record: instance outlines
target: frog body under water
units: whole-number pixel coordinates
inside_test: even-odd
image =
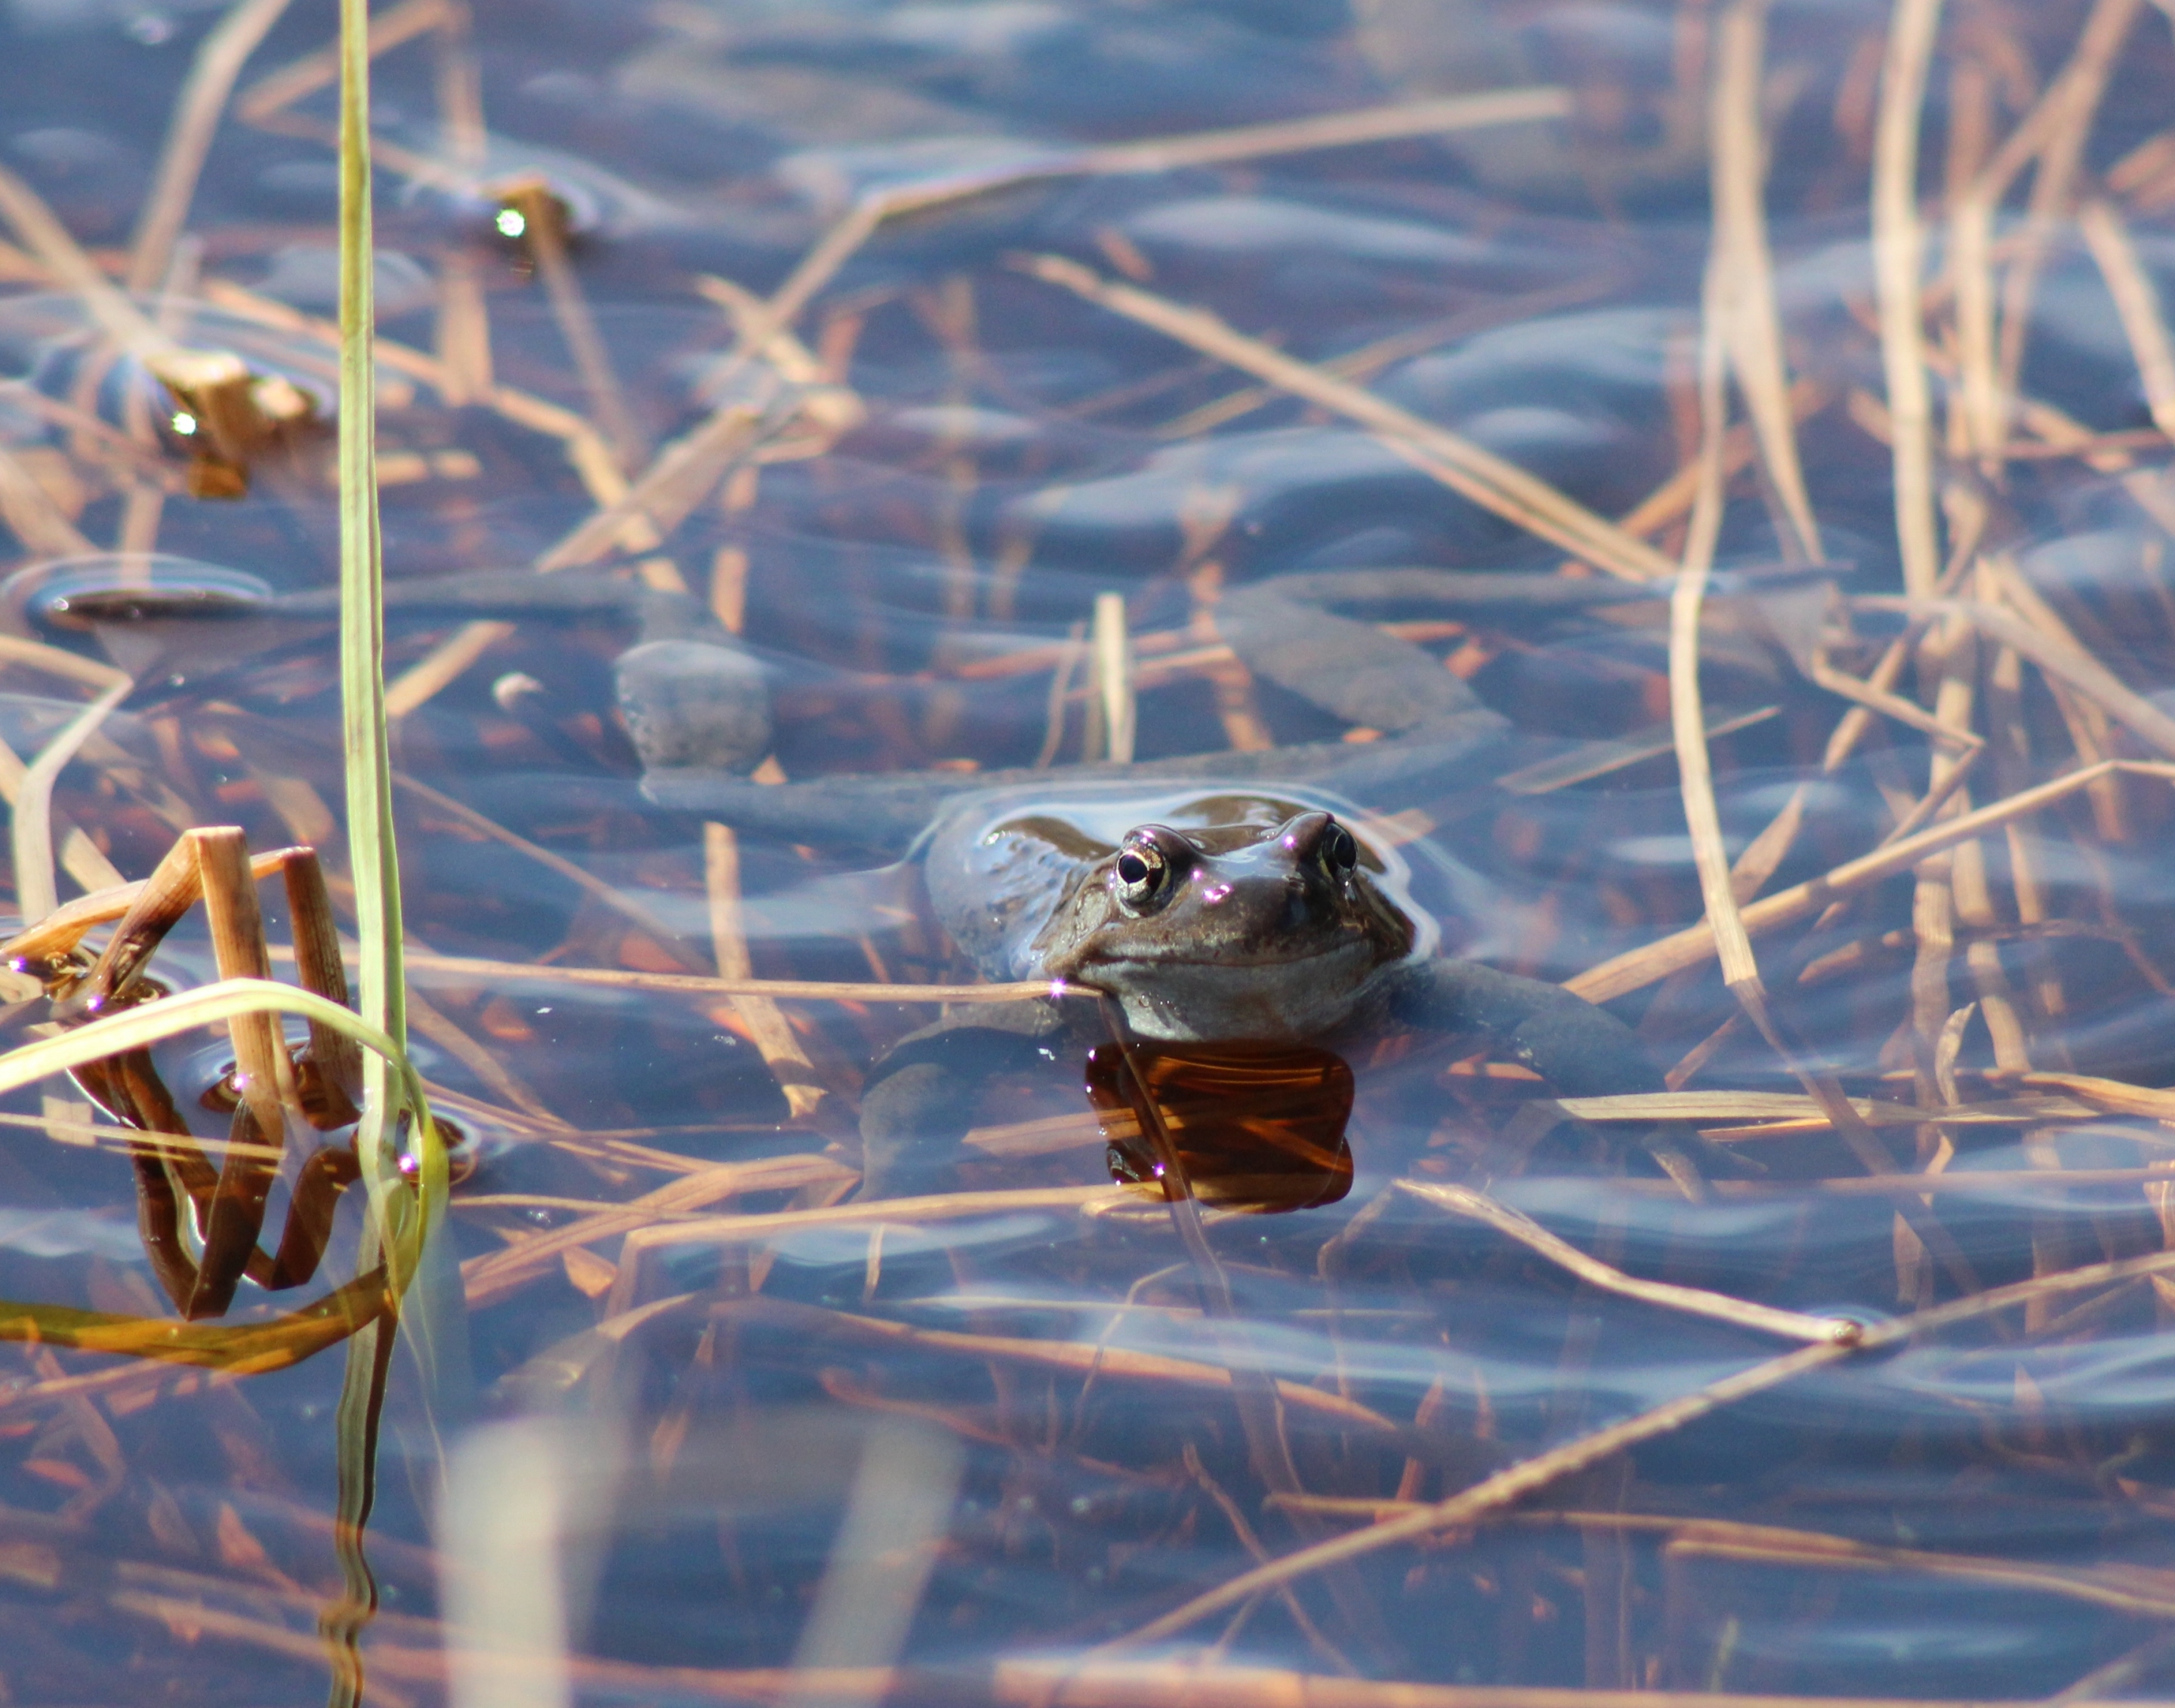
[[[1300,1046],[1399,1029],[1479,1036],[1527,1062],[1566,1096],[1661,1089],[1660,1075],[1621,1022],[1559,987],[1440,954],[1438,923],[1413,900],[1408,865],[1367,819],[1308,790],[1171,792],[1169,787],[1000,792],[953,801],[920,842],[926,886],[936,915],[962,953],[991,981],[1048,980],[1107,996],[1109,1005],[1060,999],[972,1008],[910,1035],[876,1065],[864,1098],[862,1127],[871,1192],[933,1185],[968,1125],[979,1082],[1057,1055],[1056,1044],[1107,1040],[1115,1018],[1137,1040]]]

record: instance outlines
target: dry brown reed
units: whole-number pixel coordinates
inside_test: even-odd
[[[1232,1662],[1246,1619],[1290,1619],[1315,1654],[1364,1656],[1380,1609],[1303,1595],[1320,1575],[1411,1549],[1416,1583],[1483,1526],[1577,1530],[1597,1678],[1626,1682],[1631,1543],[1652,1549],[1670,1619],[1689,1602],[1687,1563],[1905,1577],[2059,1598],[2155,1620],[2175,1609],[2165,1575],[1865,1542],[1702,1513],[1602,1510],[1595,1471],[1755,1395],[1988,1318],[2006,1350],[2069,1338],[2082,1345],[2121,1312],[2175,1309],[2175,1093],[2078,1070],[2067,1022],[2091,998],[2052,951],[2065,937],[2114,944],[2151,985],[2158,948],[2114,879],[2080,902],[2048,876],[2124,841],[2148,854],[2167,822],[2175,726],[2136,664],[2175,643],[2162,539],[2128,606],[2033,582],[2015,515],[2025,477],[2104,481],[2155,529],[2175,520],[2160,453],[2175,438],[2175,350],[2145,247],[2166,206],[2165,137],[2109,173],[2087,168],[2102,101],[2141,13],[2138,0],[2096,0],[2045,26],[2053,74],[1996,9],[1897,0],[1852,97],[1863,105],[1874,300],[1860,342],[1830,370],[1777,301],[1771,64],[1760,0],[1684,7],[1685,84],[1705,106],[1713,221],[1698,358],[1677,388],[1682,455],[1648,497],[1610,517],[1368,387],[1395,364],[1489,327],[1607,300],[1622,281],[1610,267],[1365,338],[1321,361],[1245,301],[1210,305],[1163,282],[1120,233],[1098,242],[1112,272],[1077,256],[1014,258],[1020,274],[1180,347],[1185,366],[1112,386],[1076,412],[1098,422],[1153,413],[1163,441],[1196,441],[1280,401],[1354,426],[1568,563],[1656,586],[1607,620],[1669,652],[1640,688],[1646,735],[1587,743],[1499,779],[1507,838],[1519,801],[1672,762],[1699,885],[1610,891],[1617,925],[1649,941],[1586,968],[1568,985],[1608,1002],[1661,984],[1645,1027],[1680,1062],[1668,1094],[1555,1100],[1503,1072],[1445,1071],[1426,1083],[1442,1124],[1356,1215],[1338,1213],[1315,1275],[1331,1353],[1314,1373],[1272,1375],[1232,1290],[1266,1240],[1250,1220],[1071,1182],[1083,1152],[1157,1136],[1110,1116],[1008,1112],[968,1133],[968,1183],[900,1201],[840,1201],[861,1183],[851,1128],[859,1077],[838,1046],[870,1055],[938,1006],[1004,1005],[1060,995],[1047,983],[946,984],[925,920],[886,921],[843,950],[763,950],[757,976],[738,838],[720,823],[697,851],[644,850],[639,879],[600,876],[621,829],[606,811],[512,829],[418,774],[398,780],[421,824],[572,887],[578,908],[540,962],[431,952],[415,1028],[448,1055],[442,1106],[512,1148],[550,1189],[475,1191],[458,1206],[463,1234],[502,1241],[460,1266],[469,1309],[586,1312],[577,1342],[535,1354],[560,1389],[611,1404],[665,1370],[681,1435],[784,1343],[833,1403],[952,1430],[1019,1464],[1181,1489],[1238,1553],[1110,1648],[1071,1662],[1005,1661],[970,1674],[645,1667],[574,1657],[583,1688],[756,1703],[839,1696],[1150,1708],[1628,1708],[1631,1703],[1791,1704],[1654,1673],[1657,1689],[1450,1686],[1278,1671]],[[901,312],[895,286],[838,288],[843,269],[893,225],[1052,181],[1184,170],[1441,135],[1490,125],[1555,123],[1580,110],[1555,88],[1406,102],[1281,123],[1053,151],[987,171],[875,190],[831,208],[810,246],[768,294],[702,277],[687,288],[730,321],[706,394],[719,400],[654,449],[641,422],[665,419],[599,323],[549,180],[482,182],[486,140],[472,22],[458,0],[410,0],[380,14],[372,52],[428,41],[443,149],[380,143],[381,162],[437,187],[490,194],[527,220],[525,255],[560,341],[523,349],[490,313],[505,257],[450,244],[437,258],[437,342],[379,341],[382,401],[469,444],[470,421],[540,437],[590,511],[539,556],[538,571],[613,563],[656,585],[694,587],[736,632],[766,572],[762,472],[827,453],[865,420],[854,341],[874,316]],[[1483,1223],[1584,1289],[1807,1346],[1537,1448],[1497,1440],[1483,1379],[1456,1346],[1427,1347],[1425,1398],[1372,1382],[1351,1277],[1389,1205],[1422,1205]],[[90,952],[99,933],[144,905],[164,907],[197,873],[122,884],[149,864],[148,825],[332,822],[302,762],[234,708],[146,712],[165,775],[98,744],[129,679],[63,648],[0,636],[0,669],[62,683],[80,709],[29,762],[0,749],[23,929],[9,952],[33,961]],[[1511,1207],[1489,1179],[1514,1178],[1558,1123],[1681,1123],[1771,1160],[1769,1179],[1711,1179],[1695,1189],[1722,1206],[1856,1204],[1895,1234],[1898,1287],[1916,1309],[1871,1326],[1637,1274],[1604,1228],[1583,1250]],[[968,643],[982,621],[1007,622],[1036,546],[1018,528],[985,591],[960,516],[980,492],[973,458],[951,447],[952,511],[922,519],[946,558],[945,641],[916,680],[868,677],[887,764],[936,747],[899,736],[906,693],[1047,675],[1045,765],[1081,737],[1077,704],[1098,708],[1094,753],[1125,757],[1153,696],[1211,694],[1235,749],[1271,740],[1270,717],[1214,625],[1247,493],[1196,490],[1175,519],[1177,613],[1111,592],[1096,620],[996,648]],[[111,361],[145,361],[176,397],[245,393],[253,377],[184,339],[189,309],[205,305],[328,354],[337,329],[224,277],[187,233],[193,192],[244,64],[283,0],[241,0],[203,40],[128,253],[90,250],[21,177],[0,171],[0,281],[72,294]],[[83,1521],[123,1491],[138,1432],[247,1385],[137,1358],[283,1368],[335,1343],[377,1307],[368,1280],[214,1353],[145,1317],[89,1312],[68,1347],[27,1351],[0,1405],[92,1466]],[[1902,594],[1837,598],[1751,711],[1709,705],[1703,672],[1749,601],[1713,576],[1725,524],[1763,505],[1793,564],[1820,564],[1824,459],[1848,435],[1878,440],[1890,472]],[[187,1647],[208,1638],[315,1665],[317,1601],[221,1532],[222,1574],[93,1557],[85,1532],[0,1511],[0,1575],[42,1595],[71,1584]],[[754,1110],[702,1105],[666,1125],[609,1125],[566,1102],[540,1015],[584,993],[664,1000],[640,1011],[659,1039],[692,1007],[753,1044],[778,1093]],[[121,426],[95,413],[96,390],[5,392],[64,440],[67,474],[86,490],[128,493],[115,519],[71,493],[53,458],[0,447],[0,521],[33,557],[157,547],[167,496],[187,489],[141,400]],[[1076,1338],[977,1302],[977,1257],[948,1252],[964,1303],[958,1322],[887,1312],[903,1235],[1032,1217],[1109,1261],[1085,1287],[1113,1326]],[[2106,283],[2156,428],[2102,431],[2023,391],[2025,336],[2069,222]],[[1988,1462],[2090,1483],[2110,1510],[2162,1518],[2169,1508],[2124,1462],[2088,1462],[2064,1404],[2033,1396],[1987,1409]],[[1837,1076],[1792,1029],[1806,997],[1880,967],[1901,1000],[1864,1000],[1895,1038],[1876,1067]],[[192,857],[212,863],[220,970],[263,977],[250,881],[288,867],[290,850],[247,865],[237,835],[194,834]],[[1733,737],[1802,743],[1789,801],[1732,858],[1721,803],[1738,766]],[[786,1242],[814,1233],[865,1242],[864,1304],[798,1303],[766,1289]],[[1988,1288],[1939,1219],[1961,1207],[2031,1205],[2030,1280]],[[507,646],[513,624],[474,622],[407,656],[387,697],[395,720]],[[1464,672],[1537,648],[1499,612],[1384,626]],[[274,71],[233,103],[241,122],[296,137],[338,70],[329,50]],[[950,405],[976,399],[980,282],[925,281]],[[434,1621],[388,1613],[370,1653],[373,1694],[438,1689],[442,1634]],[[231,1039],[258,1128],[293,1112],[295,1068],[268,1022],[237,1022]],[[76,1103],[0,1117],[38,1145],[97,1152],[101,1167],[141,1137]],[[1117,1466],[1086,1425],[1106,1391],[1158,1406],[1170,1450]],[[1863,833],[1825,821],[1814,784],[1862,762],[1885,793],[1888,816]],[[1938,203],[1922,194],[1928,89],[1945,66],[1951,110]],[[1181,1355],[1120,1344],[1115,1325],[1163,1312],[1198,1338]],[[220,1178],[263,1170],[274,1149],[244,1137],[204,1141]],[[338,968],[328,906],[293,952],[321,987]],[[1804,1089],[1680,1088],[1695,1074],[1755,1082],[1778,1061]],[[1540,1592],[1513,1576],[1490,1586],[1506,1629]],[[1199,1659],[1110,1651],[1202,1635]],[[1884,393],[1853,392],[1850,363],[1878,356]],[[1622,1203],[1677,1190],[1653,1179],[1614,1182]],[[1575,1331],[1558,1376],[1566,1396],[1584,1379]],[[427,935],[461,945],[466,922],[419,919]],[[784,1151],[716,1161],[746,1135]],[[688,1293],[685,1261],[714,1265],[719,1280]],[[1377,827],[1385,842],[1426,832],[1402,815]],[[1732,1046],[1753,1033],[1769,1053],[1748,1067]],[[342,1041],[312,1034],[311,1060],[339,1058]]]

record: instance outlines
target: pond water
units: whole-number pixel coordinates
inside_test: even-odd
[[[250,1167],[224,1032],[205,1028],[77,1080],[56,1076],[0,1103],[0,1702],[316,1700],[359,1653],[361,1700],[524,1703],[1570,1700],[1565,1690],[1903,1700],[2147,1698],[2175,1687],[2175,272],[2169,17],[2137,0],[410,0],[382,12],[375,71],[379,456],[412,1045],[459,1179],[382,1377],[375,1499],[357,1553],[340,1548],[342,1315],[361,1250],[341,1109],[284,1119],[286,1157],[246,1276],[231,1228],[196,1229],[218,1170]],[[0,787],[17,918],[151,872],[183,829],[235,825],[258,850],[319,849],[330,919],[353,929],[341,816],[330,6],[12,0],[0,17]],[[1033,1004],[941,1006],[980,979],[1047,980],[1050,887],[1208,795],[1245,794],[1261,825],[1320,809],[1423,951],[1478,962],[1606,1003],[1635,1034],[1573,1011],[1562,1036],[1291,1022],[1274,1048],[1154,1034],[1167,966],[1128,1004],[1060,999],[1073,1024],[991,1032]],[[1180,909],[1147,930],[1246,961],[1245,1003],[1342,1011],[1283,952],[1303,908],[1212,933]],[[218,976],[202,910],[164,940],[150,977],[181,991]],[[81,1021],[8,973],[10,1045]],[[1245,890],[1277,856],[1158,843]],[[274,977],[308,887],[263,889]]]

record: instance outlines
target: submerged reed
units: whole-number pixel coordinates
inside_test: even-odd
[[[2165,437],[2055,409],[2015,362],[2038,279],[2088,261],[2104,275],[2153,420],[2175,429],[2169,336],[2150,268],[2175,197],[2175,134],[2080,171],[2101,95],[2140,0],[2049,8],[2086,25],[2026,35],[1994,14],[1896,0],[1837,89],[1833,123],[1866,232],[1866,297],[1809,308],[1801,232],[1789,223],[1807,105],[1777,111],[1813,28],[1759,0],[1681,0],[1678,100],[1711,116],[1713,270],[1703,348],[1646,401],[1675,411],[1676,466],[1657,460],[1645,497],[1534,467],[1418,409],[1395,371],[1516,322],[1623,295],[1603,264],[1383,332],[1298,323],[1274,289],[1169,265],[1125,220],[999,262],[979,238],[946,255],[944,222],[1004,219],[1048,181],[1245,164],[1569,111],[1596,123],[1610,90],[1535,89],[1035,155],[848,194],[820,214],[768,294],[704,277],[698,291],[728,311],[687,353],[713,383],[659,393],[611,313],[613,239],[440,229],[435,342],[376,339],[372,160],[544,222],[556,204],[513,178],[490,182],[471,22],[462,0],[342,1],[338,40],[272,73],[237,106],[243,122],[338,146],[339,323],[313,318],[149,209],[119,292],[115,265],[0,175],[8,279],[61,288],[128,350],[206,306],[306,346],[338,377],[344,779],[361,1012],[231,979],[0,1057],[0,1091],[239,1014],[304,1016],[367,1053],[372,1091],[359,1138],[372,1214],[355,1279],[283,1316],[184,1323],[120,1309],[0,1305],[0,1340],[35,1341],[0,1422],[85,1418],[118,1443],[73,1532],[0,1530],[10,1571],[116,1564],[111,1617],[166,1620],[182,1672],[330,1660],[334,1700],[433,1699],[467,1640],[420,1611],[456,1570],[400,1538],[390,1495],[365,1561],[375,1456],[399,1340],[426,1397],[470,1367],[462,1336],[513,1407],[545,1403],[650,1423],[646,1471],[719,1506],[719,1577],[678,1543],[657,1555],[721,1671],[605,1658],[610,1629],[554,1635],[553,1676],[589,1689],[743,1701],[1618,1703],[1633,1688],[1840,1690],[1825,1662],[1764,1660],[1738,1642],[1848,1634],[1847,1573],[1900,1597],[1966,1581],[2163,1620],[2175,1597],[2123,1529],[2171,1510],[2167,1472],[2085,1402],[2064,1360],[2118,1357],[2175,1313],[2165,1053],[2071,1057],[2110,1004],[2077,970],[2175,996],[2151,953],[2168,914],[2120,876],[2124,845],[2167,823],[2175,729],[2149,696],[2175,632],[2161,542],[2146,533],[2129,586],[2051,582],[2025,555],[2044,488],[2174,516]],[[1381,626],[1513,702],[1519,670],[1599,659],[1642,686],[1629,722],[1495,780],[1500,839],[1548,908],[1519,927],[1517,954],[1597,1000],[1643,1007],[1668,1094],[1552,1102],[1504,1064],[1377,1061],[1362,1156],[1380,1195],[1352,1214],[1248,1223],[1212,1206],[1174,1230],[1162,1207],[1082,1181],[1109,1133],[1084,1110],[992,1109],[969,1135],[972,1190],[841,1202],[860,1179],[849,1144],[865,1044],[870,1059],[925,1016],[911,1004],[1005,1001],[1040,987],[957,986],[910,921],[789,945],[760,929],[766,849],[714,823],[676,849],[614,805],[496,821],[431,732],[465,724],[493,755],[626,781],[507,654],[531,646],[524,624],[471,621],[403,655],[388,693],[377,486],[475,482],[519,461],[540,491],[565,471],[587,514],[536,508],[521,553],[556,583],[631,572],[855,683],[773,762],[804,784],[833,769],[1012,763],[961,704],[1006,682],[1047,704],[1044,765],[1137,698],[1153,751],[1195,718],[1207,746],[1272,746],[1279,714],[1215,624],[1225,577],[1264,562],[1252,494],[1207,479],[1174,502],[1175,566],[1150,565],[1167,596],[1108,600],[1104,667],[1048,615],[1051,465],[1009,464],[962,426],[896,456],[934,514],[882,518],[904,543],[930,544],[946,602],[925,669],[877,610],[854,639],[780,637],[780,581],[803,538],[792,472],[867,415],[844,463],[892,459],[884,404],[933,400],[885,366],[930,334],[947,420],[984,403],[1131,431],[1142,458],[1278,408],[1345,422],[1598,576],[1441,572],[1440,610]],[[971,1444],[943,1556],[904,1602],[995,1652],[1022,1636],[1115,1651],[919,1672],[903,1626],[871,1661],[803,1642],[756,1596],[802,1588],[718,1492],[721,1439],[754,1478],[819,1452],[816,1425],[911,1414]],[[185,1559],[156,1499],[161,1454],[218,1407],[279,1407],[328,1369],[244,1388],[177,1368],[286,1369],[345,1342],[337,1424],[340,1583],[314,1582],[323,1500],[295,1500],[290,1587],[252,1578],[241,1475],[209,1559]],[[1885,1369],[1946,1359],[1923,1385],[1970,1418],[1897,1438],[1934,1472],[1952,1454],[1969,1499],[1927,1515],[2027,1496],[2068,1517],[2084,1565],[2020,1556],[2059,1526],[1891,1548],[1858,1504],[1821,1506],[1820,1425],[1842,1394],[1877,1431]],[[128,835],[154,796],[95,723],[0,762],[32,914],[53,906],[56,868],[98,897],[69,902],[22,941],[63,941],[111,921],[125,902],[103,849],[139,870]],[[171,747],[230,740],[214,798],[175,765],[171,828],[240,816],[329,846],[330,765],[252,697],[133,697]],[[1712,1182],[1712,1206],[1664,1210],[1667,1182],[1611,1179],[1594,1196],[1619,1221],[1519,1207],[1519,1180],[1592,1132],[1669,1118],[1697,1125],[1768,1177]],[[1771,534],[1780,556],[1896,535],[1901,579],[1775,643],[1798,649],[1755,696],[1727,692],[1765,588],[1742,572]],[[526,898],[495,869],[465,892],[432,843],[404,958],[390,805],[576,898],[555,944],[478,924],[471,903]],[[159,505],[184,489],[154,421],[135,439],[39,393],[40,418],[80,432],[77,469],[128,488],[123,549],[160,545]],[[280,0],[236,0],[182,98],[161,187],[187,186],[248,46]],[[436,56],[444,160],[369,137],[372,57],[426,39]],[[0,519],[33,556],[100,545],[105,519],[48,493],[41,446],[0,450]],[[426,1098],[502,1141],[502,1163],[463,1197],[466,1263],[430,1235],[447,1201]],[[1043,393],[1002,368],[1055,317],[1099,356],[1116,331],[1107,389]],[[1564,1321],[1543,1415],[1498,1380],[1490,1290],[1512,1299],[1528,1337]],[[103,1168],[133,1142],[75,1110],[0,1114]],[[2165,1658],[2163,1639],[2095,1626],[2086,1696]],[[1621,876],[1603,851],[1691,828],[1698,868]],[[1608,602],[1618,648],[1581,651],[1532,612]],[[8,1686],[132,1700],[125,1686],[30,1660]],[[1775,1252],[1729,1253],[1720,1220],[1791,1209]],[[102,667],[7,637],[10,667],[62,670],[88,699]],[[1385,208],[1429,155],[1352,155]],[[1617,1402],[1603,1354],[1645,1333],[1641,1394]],[[1893,1252],[1896,1315],[1883,1275],[1826,1280],[1835,1249]],[[45,1434],[23,1434],[5,1474],[69,1470]],[[548,1586],[559,1538],[529,1512],[523,1564]],[[441,537],[474,525],[475,484],[442,488]],[[1050,1537],[1031,1627],[1004,1602]],[[1412,807],[1376,827],[1393,841],[1456,832]],[[405,1058],[410,1024],[456,1082],[427,1086]],[[1245,1315],[1185,1278],[1227,1262]],[[1031,1258],[975,1242],[1033,1217]],[[1831,1004],[1869,1042],[1838,1071]],[[1667,1467],[1729,1436],[1698,1487]],[[528,339],[526,284],[565,347]],[[1123,1652],[1148,1640],[1209,1646],[1175,1659]],[[1787,801],[1764,800],[1756,773],[1787,765]],[[926,1292],[916,1266],[948,1256],[955,1281]],[[413,718],[396,772],[384,719]]]
[[[348,1375],[337,1417],[339,1492],[335,1534],[346,1590],[320,1621],[331,1655],[335,1704],[361,1699],[357,1634],[375,1608],[375,1588],[360,1545],[371,1507],[378,1422],[402,1299],[418,1275],[430,1231],[442,1217],[447,1181],[446,1152],[406,1050],[399,894],[384,701],[382,567],[377,496],[366,0],[342,0],[340,55],[339,390],[340,658],[349,848],[360,962],[359,1014],[317,995],[255,978],[230,978],[205,988],[124,1010],[0,1056],[0,1093],[244,1016],[298,1015],[361,1046],[365,1096],[355,1141],[370,1208],[352,1281],[314,1307],[273,1320],[205,1326],[24,1303],[0,1307],[0,1337],[167,1361],[271,1369],[348,1339]],[[18,809],[14,840],[25,927],[55,912],[49,784],[131,684],[111,686],[26,773],[29,811]],[[256,0],[236,15],[252,43],[278,14],[277,0]],[[431,1337],[418,1324],[418,1358],[429,1371]]]

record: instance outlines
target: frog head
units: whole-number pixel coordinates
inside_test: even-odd
[[[1119,1001],[1136,1033],[1147,1038],[1298,1040],[1328,1033],[1349,1016],[1376,971],[1413,953],[1416,931],[1412,921],[1376,885],[1353,834],[1329,811],[1307,811],[1269,827],[1257,822],[1181,830],[1161,823],[1142,824],[1127,832],[1116,849],[1093,863],[1039,935],[1031,952],[1049,975],[1105,990]]]

